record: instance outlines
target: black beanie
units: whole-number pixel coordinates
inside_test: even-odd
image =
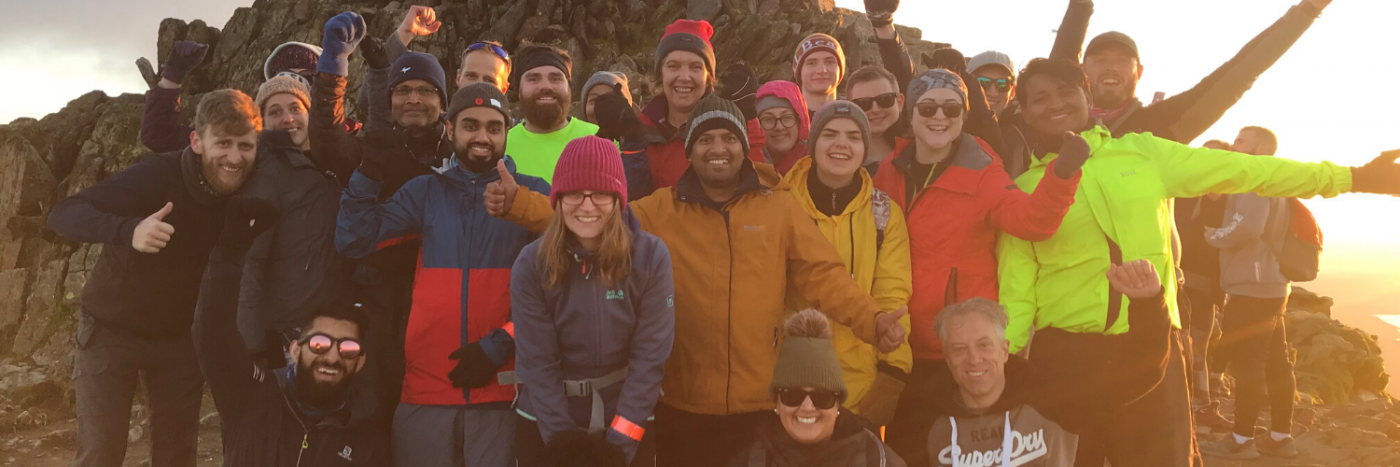
[[[750,150],[744,117],[742,112],[735,104],[712,93],[700,99],[692,110],[688,123],[689,129],[686,136],[685,143],[686,156],[690,157],[690,151],[694,143],[704,132],[714,129],[727,129],[738,136],[743,146],[743,154],[747,155]]]
[[[530,45],[517,52],[514,57],[514,62],[511,79],[513,86],[518,86],[521,77],[529,70],[543,66],[552,66],[562,71],[567,82],[572,83],[572,59],[566,54],[568,53],[551,46],[541,45]]]
[[[511,118],[508,110],[505,105],[506,98],[496,86],[480,82],[469,84],[459,89],[454,95],[445,115],[449,122],[454,121],[457,114],[466,109],[476,107],[489,107],[498,111],[503,115],[505,122],[509,125]]]
[[[422,80],[434,85],[437,89],[443,105],[448,105],[445,82],[445,73],[440,63],[436,57],[430,54],[415,52],[406,52],[395,61],[389,71],[389,92],[392,94],[394,88],[405,81],[414,80]]]

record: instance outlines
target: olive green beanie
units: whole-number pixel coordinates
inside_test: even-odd
[[[824,314],[814,309],[807,309],[794,314],[787,319],[784,324],[786,335],[779,351],[769,392],[773,394],[780,388],[796,389],[808,387],[832,391],[841,394],[843,401],[848,393],[843,377],[841,366],[831,340],[832,334],[828,320]]]

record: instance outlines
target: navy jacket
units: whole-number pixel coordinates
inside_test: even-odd
[[[149,156],[128,168],[57,203],[49,214],[48,226],[60,235],[79,242],[104,244],[102,254],[83,289],[82,310],[101,324],[131,336],[148,339],[170,339],[188,335],[193,318],[201,277],[210,253],[223,226],[224,198],[213,193],[204,181],[198,154],[187,148],[182,151]],[[176,229],[165,249],[153,254],[137,252],[131,245],[135,228],[141,221],[163,208],[167,202],[173,203],[173,210],[164,220]]]
[[[629,210],[624,215],[632,236],[632,269],[625,281],[610,288],[599,276],[587,250],[574,245],[574,265],[569,268],[568,282],[546,289],[537,263],[541,240],[524,247],[511,272],[511,317],[516,326],[516,368],[523,385],[518,411],[535,419],[546,442],[561,431],[589,428],[592,397],[567,397],[563,381],[598,378],[623,368],[630,368],[625,381],[600,389],[606,423],[618,416],[638,426],[645,426],[659,398],[665,362],[672,349],[675,322],[673,300],[672,262],[668,248],[658,237],[642,231]],[[616,430],[609,429],[606,438],[632,456],[639,442]]]

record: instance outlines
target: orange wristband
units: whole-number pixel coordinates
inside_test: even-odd
[[[645,429],[626,419],[616,415],[611,425],[612,429],[636,441],[640,442],[645,432]]]
[[[513,340],[515,336],[515,328],[513,322],[508,322],[502,327],[508,334]]]

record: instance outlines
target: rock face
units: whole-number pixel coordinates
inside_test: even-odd
[[[82,287],[103,246],[82,245],[57,237],[43,222],[55,202],[112,175],[150,153],[138,140],[143,96],[131,94],[113,97],[94,91],[72,101],[60,111],[40,119],[22,118],[0,127],[0,231],[0,405],[10,402],[24,406],[54,403],[70,411],[73,340]],[[411,49],[437,55],[450,75],[459,66],[459,51],[475,40],[498,40],[511,50],[526,41],[556,44],[574,57],[575,85],[580,86],[594,69],[627,73],[635,96],[650,96],[651,55],[665,25],[681,17],[712,20],[717,30],[713,40],[720,69],[740,59],[752,65],[762,79],[791,79],[791,49],[809,33],[828,32],[844,41],[850,70],[879,61],[872,30],[862,14],[835,8],[832,0],[420,0],[435,9],[444,26],[437,34],[417,39]],[[319,44],[324,22],[341,11],[356,11],[365,17],[373,35],[384,39],[396,28],[410,2],[328,0],[260,0],[237,10],[220,31],[201,20],[164,19],[154,32],[158,47],[157,61],[163,63],[175,40],[192,40],[212,45],[209,55],[184,84],[183,117],[189,121],[200,94],[231,86],[252,95],[262,81],[262,63],[274,46],[290,40]],[[921,41],[918,29],[900,28],[916,59],[938,45]],[[351,61],[351,96],[366,66],[358,54]],[[0,420],[1,427],[14,420]]]
[[[1335,404],[1350,402],[1361,394],[1384,394],[1390,377],[1385,370],[1377,337],[1331,318],[1332,299],[1295,286],[1289,300],[1285,316],[1289,342],[1296,352],[1295,369],[1298,391],[1306,397],[1311,396],[1324,403]]]

